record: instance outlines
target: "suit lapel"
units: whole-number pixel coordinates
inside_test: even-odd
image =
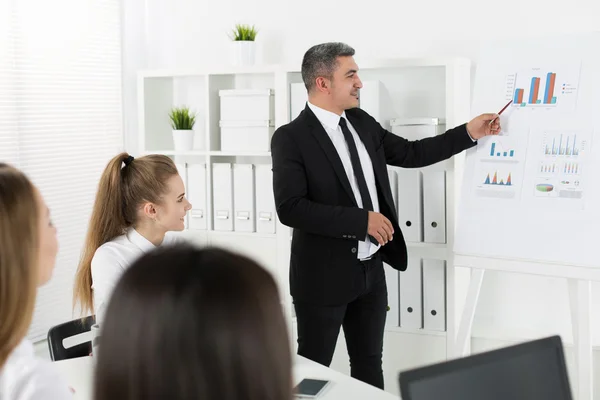
[[[348,111],[346,111],[346,115],[348,119],[358,134],[366,148],[371,160],[374,160],[376,155],[372,136],[364,126],[360,120],[355,115]]]
[[[329,136],[317,118],[307,105],[304,110],[311,132],[318,142],[324,151],[336,174],[346,192],[356,206],[357,206],[356,199],[351,187],[346,173],[338,153]]]
[[[375,146],[372,135],[364,125],[361,120],[354,115],[351,110],[345,112],[348,119],[358,134],[366,149],[372,162],[375,177],[381,184],[383,177],[381,176],[381,172],[377,166]]]

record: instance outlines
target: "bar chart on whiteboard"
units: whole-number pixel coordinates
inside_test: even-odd
[[[532,110],[541,108],[549,110],[554,109],[565,111],[570,111],[574,110],[576,106],[580,72],[580,63],[574,63],[571,65],[556,67],[533,67],[506,75],[506,100],[513,100],[512,109]]]
[[[494,137],[489,137],[479,141],[477,148],[477,164],[476,168],[478,173],[473,176],[473,186],[475,189],[478,197],[494,198],[500,201],[507,200],[518,200],[518,195],[521,189],[523,174],[523,162],[526,157],[526,152],[527,146],[526,139],[526,135],[516,135],[518,136]]]
[[[600,66],[600,32],[589,35],[574,35],[505,39],[484,47],[477,62],[471,113],[473,117],[491,110],[498,112],[510,100],[510,105],[500,114],[501,132],[497,135],[488,135],[477,140],[477,145],[465,152],[464,172],[457,214],[454,247],[455,265],[486,269],[488,262],[498,268],[525,268],[529,262],[541,264],[536,273],[544,274],[548,263],[548,271],[563,271],[584,280],[588,271],[599,272],[597,248],[600,235],[600,134],[600,81],[597,77]]]

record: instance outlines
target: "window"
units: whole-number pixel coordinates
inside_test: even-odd
[[[72,294],[74,277],[84,240],[100,175],[110,158],[123,149],[121,82],[121,13],[119,0],[10,0],[0,2],[0,160],[21,168],[41,191],[51,210],[53,221],[57,227],[60,248],[52,280],[39,290],[33,322],[28,337],[33,340],[44,339],[50,326],[79,317],[72,314]]]

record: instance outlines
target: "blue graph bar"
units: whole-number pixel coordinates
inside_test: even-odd
[[[561,155],[562,155],[562,135],[561,133],[559,144],[559,149],[558,154]]]
[[[510,157],[513,157],[514,155],[514,150],[510,150]]]
[[[533,77],[531,81],[530,93],[529,100],[529,104],[534,103],[533,98],[534,98],[534,94],[535,84],[537,78],[535,77]]]
[[[551,104],[556,104],[556,97],[552,97],[551,102]]]
[[[495,148],[496,143],[492,143],[491,148],[490,156],[494,156]]]
[[[553,72],[549,72],[547,75],[545,90],[544,99],[544,104],[548,104],[549,102],[548,95],[550,84],[552,73]]]

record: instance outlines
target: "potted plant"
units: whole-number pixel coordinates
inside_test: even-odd
[[[169,114],[170,122],[171,124],[175,151],[189,151],[193,149],[194,137],[194,132],[193,128],[196,121],[196,115],[192,115],[188,107],[182,106],[184,107],[176,107],[172,108]]]
[[[233,40],[234,48],[234,63],[237,65],[253,65],[255,61],[256,46],[255,41],[257,31],[254,25],[236,24],[232,32],[231,39]]]

